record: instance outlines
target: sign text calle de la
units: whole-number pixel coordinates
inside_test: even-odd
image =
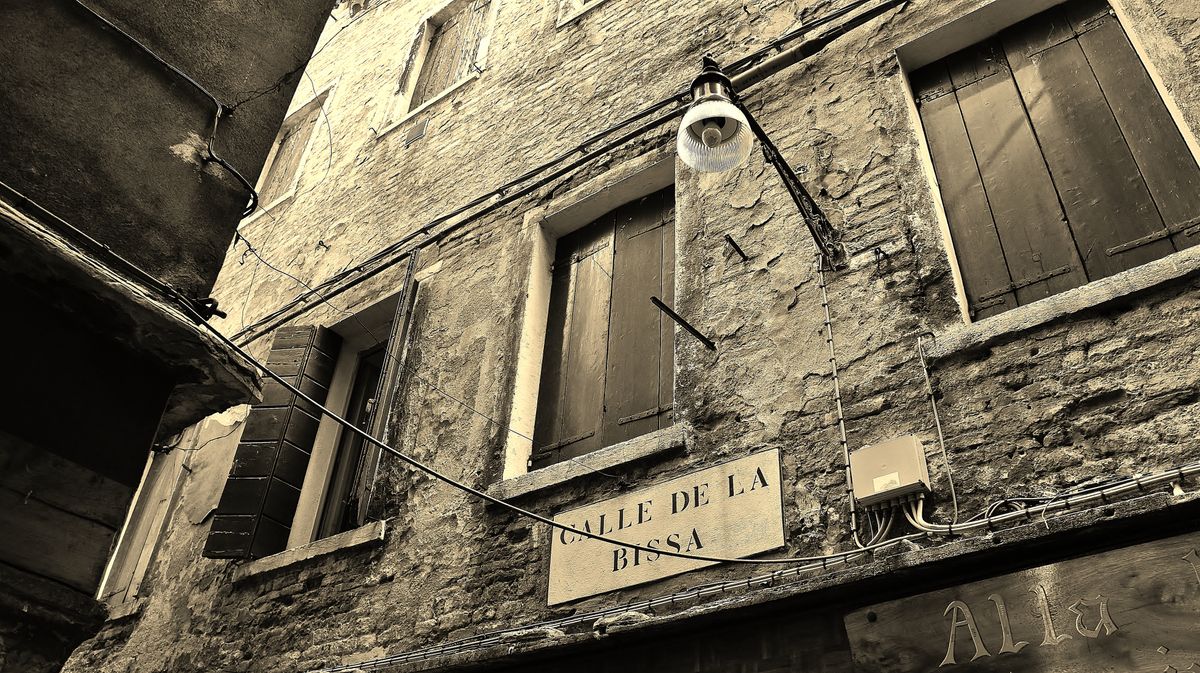
[[[779,452],[772,449],[554,516],[554,520],[575,529],[595,533],[657,550],[726,558],[739,558],[777,548],[784,545]],[[673,557],[661,553],[625,548],[562,530],[552,530],[548,601],[552,605],[670,576],[713,565],[709,562]]]

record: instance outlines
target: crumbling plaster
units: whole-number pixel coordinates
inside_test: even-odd
[[[741,55],[776,34],[833,8],[834,2],[675,2],[652,7],[611,0],[559,30],[554,1],[492,0],[500,3],[487,72],[428,109],[426,137],[405,148],[403,127],[378,140],[367,125],[379,106],[388,104],[415,24],[428,3],[383,3],[346,28],[308,68],[313,88],[338,78],[338,102],[321,122],[295,200],[242,232],[268,260],[309,283],[325,279],[431,219],[687,82],[703,52]],[[551,609],[546,607],[547,532],[384,459],[375,496],[376,516],[390,520],[382,547],[347,550],[272,575],[233,584],[234,564],[199,557],[207,527],[172,515],[142,614],[114,623],[78,652],[66,670],[137,671],[165,670],[296,671],[362,659],[754,573],[752,569],[719,566]],[[746,168],[723,175],[696,175],[677,165],[677,310],[719,344],[712,354],[684,333],[676,336],[676,414],[690,438],[684,451],[608,470],[527,496],[521,504],[548,514],[767,447],[783,450],[787,553],[802,556],[846,547],[847,509],[812,245],[778,179],[756,154]],[[748,92],[750,106],[833,220],[846,233],[852,267],[828,278],[851,448],[907,432],[921,435],[929,450],[939,520],[947,517],[946,483],[916,352],[916,335],[959,325],[962,318],[893,50],[984,1],[914,2],[899,16],[880,19]],[[1162,468],[1199,458],[1200,380],[1195,326],[1200,318],[1199,280],[1186,277],[937,362],[933,374],[961,507],[972,513],[1003,494],[1048,494],[1086,480]],[[402,450],[482,489],[501,477],[530,252],[519,231],[525,212],[653,148],[671,146],[675,129],[669,125],[546,188],[538,197],[502,208],[421,253],[423,266],[442,265],[422,283],[413,319],[413,378],[396,401],[392,435]],[[1200,129],[1200,76],[1194,71],[1199,1],[1120,0],[1189,125]],[[215,292],[230,307],[229,332],[273,310],[303,288],[246,257],[234,246]],[[300,322],[332,323],[396,289],[399,266],[309,312]],[[218,472],[230,461],[237,434],[196,454]],[[184,481],[183,500],[215,503],[220,492]],[[744,263],[723,243],[724,232],[733,235],[752,259]],[[498,425],[439,394],[434,385],[497,421]]]

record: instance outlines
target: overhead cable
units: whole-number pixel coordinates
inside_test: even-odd
[[[221,119],[231,113],[233,108],[224,104],[217,97],[188,74],[159,55],[145,44],[122,29],[113,22],[80,0],[73,0],[75,4],[108,28],[112,30],[137,47],[144,53],[185,81],[211,101],[215,109],[212,125],[206,143],[207,160],[217,163],[235,178],[248,193],[249,201],[242,214],[243,219],[257,210],[258,195],[254,186],[229,162],[216,152],[215,143]]]

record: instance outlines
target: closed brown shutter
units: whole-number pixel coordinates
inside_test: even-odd
[[[913,83],[973,317],[982,318],[1145,263],[1196,242],[1186,235],[1200,213],[1200,171],[1128,40],[1104,0],[1075,0],[1019,23],[997,36],[913,73]]]
[[[215,514],[203,555],[210,558],[259,558],[285,549],[320,418],[318,410],[299,400],[279,383],[270,382],[264,387],[263,400],[251,408],[227,482]],[[324,403],[340,344],[340,337],[323,327],[294,327],[277,330],[267,362],[270,368],[319,403]]]
[[[674,325],[653,306],[649,297],[656,296],[671,304],[674,288],[674,237],[673,190],[669,188],[624,206],[558,241],[553,271],[550,304],[531,465],[536,468],[578,456],[669,425],[673,399]]]
[[[607,371],[601,445],[606,446],[659,429],[666,418],[668,423],[673,395],[671,389],[673,346],[673,323],[650,302],[652,295],[672,305],[674,229],[670,193],[663,190],[617,210]],[[671,340],[670,345],[662,343],[663,339]]]
[[[600,424],[603,411],[612,273],[612,244],[614,213],[609,213],[594,223],[560,239],[556,248],[547,332],[537,418],[535,422],[534,465],[539,466],[583,454],[600,447]]]

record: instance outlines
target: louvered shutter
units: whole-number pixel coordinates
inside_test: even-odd
[[[274,381],[265,384],[262,401],[251,408],[224,491],[214,517],[203,555],[210,558],[259,558],[285,549],[320,419],[319,412]],[[319,403],[324,403],[340,344],[340,337],[323,327],[294,327],[277,330],[267,362],[270,368]]]

